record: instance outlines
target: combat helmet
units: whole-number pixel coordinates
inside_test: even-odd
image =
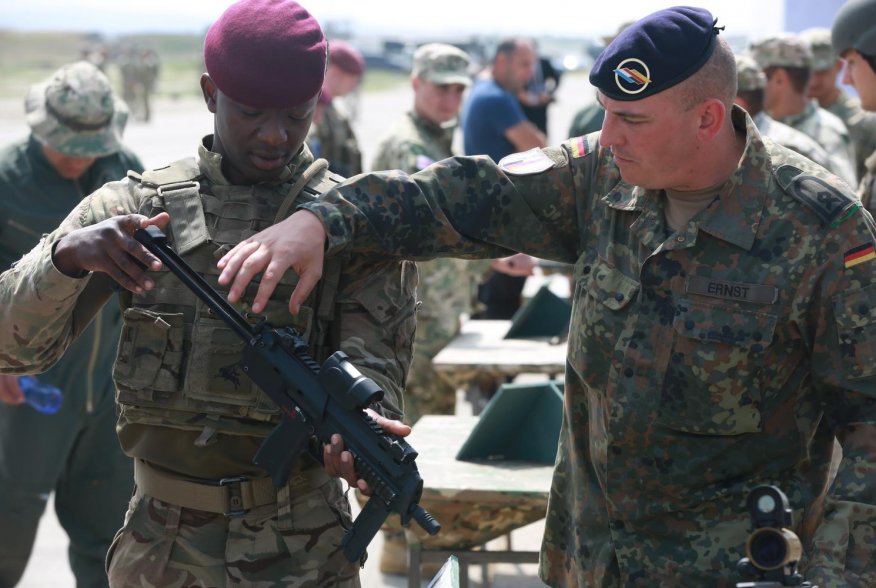
[[[854,49],[863,55],[870,56],[876,55],[876,0],[850,0],[843,5],[837,13],[832,26],[832,45],[835,52],[841,56],[849,49]]]

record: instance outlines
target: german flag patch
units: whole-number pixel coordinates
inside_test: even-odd
[[[569,146],[572,158],[579,158],[585,156],[591,151],[590,146],[585,136],[581,136],[569,139]]]
[[[844,256],[844,268],[850,268],[861,263],[862,263],[876,259],[876,249],[873,242],[858,246],[847,251]]]

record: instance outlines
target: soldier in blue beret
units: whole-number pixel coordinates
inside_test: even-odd
[[[822,587],[875,586],[876,580],[876,253],[873,219],[842,180],[805,158],[761,136],[748,114],[736,105],[736,61],[713,16],[702,8],[675,7],[650,14],[621,33],[597,60],[590,78],[606,111],[602,131],[570,139],[559,146],[510,155],[497,164],[485,157],[453,157],[409,176],[399,172],[369,174],[349,180],[278,225],[252,237],[220,260],[221,278],[235,300],[255,274],[265,270],[254,304],[258,310],[285,267],[295,267],[303,277],[291,299],[293,311],[318,278],[323,257],[347,253],[421,260],[438,256],[495,257],[517,251],[574,265],[574,295],[565,380],[565,410],[541,553],[540,576],[549,586],[657,586],[732,587],[743,579],[736,570],[751,528],[746,496],[759,484],[779,485],[789,497],[793,531],[801,538],[801,574]],[[835,479],[830,470],[835,438],[843,448]]]

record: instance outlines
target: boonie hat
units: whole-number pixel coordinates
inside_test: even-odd
[[[469,73],[470,60],[468,55],[460,49],[452,45],[440,43],[430,43],[421,46],[414,52],[412,75],[427,81],[440,85],[461,84],[467,86],[471,85],[471,77]]]
[[[25,117],[34,137],[42,143],[66,156],[81,157],[101,157],[120,151],[121,137],[128,118],[128,109],[125,103],[114,95],[108,78],[94,65],[84,60],[60,67],[47,81],[32,85],[25,98]]]
[[[749,52],[761,68],[765,69],[769,67],[785,67],[812,68],[813,62],[812,51],[808,42],[801,37],[790,33],[784,33],[763,38],[751,44]]]
[[[285,109],[301,105],[316,96],[323,84],[327,54],[327,44],[318,22],[299,4],[291,0],[241,0],[228,7],[207,32],[204,47],[204,60],[208,74],[222,92],[236,102],[253,108],[264,109]]]
[[[821,27],[816,27],[801,31],[800,35],[805,41],[809,43],[813,58],[812,67],[813,71],[822,71],[832,68],[836,63],[836,56],[832,48],[831,41],[831,30]]]
[[[594,64],[589,77],[590,82],[604,95],[614,100],[629,101],[642,99],[665,90],[683,81],[701,68],[713,53],[719,28],[715,26],[716,21],[707,9],[679,6],[658,11],[636,21],[621,32],[601,53]]]
[[[736,55],[737,83],[737,92],[758,90],[765,88],[767,80],[766,76],[762,68],[755,62],[753,58],[747,55]]]

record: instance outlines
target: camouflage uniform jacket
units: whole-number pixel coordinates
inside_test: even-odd
[[[860,100],[842,91],[839,98],[832,104],[825,109],[838,117],[846,126],[855,150],[857,176],[862,179],[866,173],[865,161],[872,153],[876,152],[876,112],[866,112],[861,105]]]
[[[418,323],[416,339],[417,351],[425,353],[431,359],[452,340],[460,328],[460,314],[470,314],[474,282],[488,268],[488,263],[447,258],[440,258],[418,263],[418,297],[421,303],[418,313]],[[409,173],[415,173],[436,162],[453,155],[451,149],[454,127],[441,127],[425,120],[414,112],[408,112],[380,143],[372,169],[377,170],[397,169]]]
[[[326,159],[332,171],[346,177],[362,173],[363,168],[361,151],[350,121],[348,117],[336,107],[333,102],[324,107],[321,122],[312,124],[306,139],[307,143],[315,157]]]
[[[330,252],[349,251],[416,258],[444,255],[494,257],[514,250],[575,265],[574,300],[566,370],[564,417],[542,548],[540,575],[551,586],[734,586],[750,524],[745,504],[748,492],[759,483],[779,484],[789,496],[794,510],[794,529],[803,537],[806,578],[832,588],[876,585],[876,556],[873,538],[876,511],[876,274],[873,270],[873,220],[840,180],[793,152],[763,140],[744,110],[733,108],[733,125],[747,136],[744,157],[715,202],[677,233],[667,234],[660,193],[623,183],[610,150],[600,146],[598,133],[570,140],[559,147],[526,152],[523,166],[494,163],[484,156],[448,159],[414,175],[368,174],[303,207],[324,218]],[[835,434],[845,451],[834,483],[830,486],[829,467]]]
[[[153,274],[157,287],[136,296],[124,291],[121,296],[124,324],[113,374],[120,411],[118,433],[124,452],[182,476],[208,480],[235,475],[264,476],[264,471],[250,463],[255,451],[278,418],[276,408],[236,367],[242,345],[167,269]],[[53,244],[72,231],[119,214],[138,212],[151,216],[161,210],[172,212],[169,234],[177,251],[210,283],[216,286],[216,254],[272,223],[288,192],[314,160],[305,147],[276,182],[244,186],[232,186],[221,172],[221,156],[208,150],[213,137],[207,137],[196,158],[108,184],[82,201],[61,224],[11,270],[0,277],[0,319],[6,327],[0,337],[0,371],[9,372],[11,368],[41,371],[58,359],[91,316],[112,293],[101,273],[77,280],[58,273],[51,262]],[[401,396],[413,344],[416,274],[412,264],[388,260],[359,265],[358,260],[343,260],[346,271],[334,287],[319,288],[296,317],[288,314],[288,296],[297,278],[290,272],[282,280],[285,300],[272,299],[263,314],[274,326],[296,326],[304,335],[318,360],[337,348],[346,352],[361,371],[372,378],[387,392],[381,408],[391,416],[401,417]],[[176,167],[182,168],[181,177],[195,178],[200,185],[191,201],[178,199],[168,183],[161,196],[152,181]],[[296,204],[314,198],[336,179],[323,169],[296,197]],[[247,313],[254,291],[245,294],[240,310],[256,322],[261,318]],[[189,235],[203,234],[206,241],[189,241]],[[328,332],[321,347],[315,335]],[[207,230],[201,233],[191,227],[199,224]]]
[[[846,128],[841,120],[817,105],[816,101],[810,100],[802,113],[775,119],[804,133],[814,139],[826,151],[833,161],[830,170],[845,181],[852,187],[857,186],[857,176],[855,170],[855,159],[854,148]]]
[[[826,151],[809,136],[783,123],[778,122],[762,110],[752,118],[762,136],[768,138],[781,145],[797,152],[832,172],[836,174],[837,170],[831,168],[832,161]]]

